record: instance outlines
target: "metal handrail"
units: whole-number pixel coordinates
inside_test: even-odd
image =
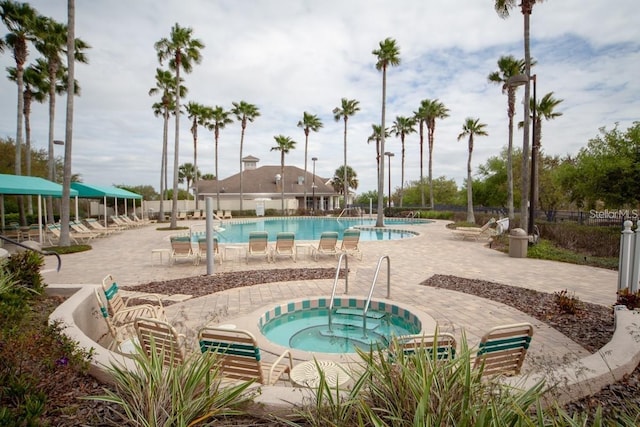
[[[335,296],[338,281],[339,277],[340,267],[344,257],[345,263],[345,294],[348,294],[348,277],[349,273],[348,266],[348,258],[347,253],[342,253],[339,258],[333,285],[329,308],[328,319],[328,328],[330,332],[332,329],[332,314]]]
[[[377,265],[370,291],[364,306],[363,315],[363,333],[365,337],[367,333],[366,324],[367,315],[373,293],[377,280],[383,258],[387,260],[387,298],[390,298],[390,256],[386,255],[380,258]]]
[[[28,246],[9,238],[5,236],[0,235],[0,239],[10,243],[21,247],[41,254],[41,255],[48,256],[52,255],[56,256],[58,263],[56,271],[59,272],[61,268],[61,258],[58,253],[49,251],[42,251]]]

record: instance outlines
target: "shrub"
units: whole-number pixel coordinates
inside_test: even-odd
[[[13,276],[17,286],[33,290],[38,293],[42,293],[44,289],[44,284],[43,279],[40,273],[40,269],[44,264],[44,259],[39,253],[32,251],[25,251],[12,254],[4,266],[6,271]]]
[[[575,314],[582,309],[582,304],[579,299],[579,298],[575,296],[575,292],[570,294],[565,288],[565,290],[554,292],[554,299],[560,311],[564,313],[571,314]]]
[[[604,227],[602,226],[587,226],[569,222],[555,223],[540,222],[542,223],[537,223],[542,237],[553,241],[559,246],[563,248],[578,252],[584,252],[593,256],[600,257],[619,257],[620,228],[615,226]]]
[[[252,382],[236,383],[223,386],[216,357],[209,354],[193,353],[180,365],[170,368],[163,365],[163,357],[152,348],[150,358],[140,346],[136,344],[136,350],[132,357],[137,369],[130,370],[122,364],[117,363],[108,368],[116,384],[116,391],[106,390],[106,394],[101,396],[91,396],[86,399],[106,401],[116,404],[120,409],[119,415],[124,422],[139,426],[180,426],[195,425],[212,418],[243,414],[240,408],[252,398],[252,392],[247,390]]]
[[[323,378],[314,398],[316,403],[300,413],[308,424],[315,426],[336,425],[386,426],[431,425],[453,426],[458,425],[492,426],[497,425],[537,425],[530,408],[540,408],[540,398],[543,392],[543,383],[539,383],[527,390],[512,389],[500,382],[482,378],[481,371],[472,369],[472,355],[463,338],[462,350],[455,359],[431,359],[429,351],[420,348],[413,354],[400,353],[391,360],[385,349],[368,353],[358,352],[363,360],[362,373],[355,381],[354,387],[343,395],[327,386]],[[542,426],[547,420],[542,413],[539,417]]]
[[[628,309],[633,310],[640,307],[640,290],[633,292],[630,291],[629,288],[618,290],[617,295],[617,300],[616,305],[625,305]]]

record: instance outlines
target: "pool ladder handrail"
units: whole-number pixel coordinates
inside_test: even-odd
[[[348,294],[348,272],[349,274],[348,265],[348,253],[342,253],[339,258],[335,276],[330,300],[328,316],[328,327],[329,331],[332,331],[332,315],[336,290],[338,282],[340,269],[342,263],[343,257],[345,261],[345,294]]]
[[[390,297],[390,257],[387,255],[383,255],[385,256],[380,257],[378,262],[370,290],[363,311],[363,333],[366,338],[367,331],[366,326],[367,320],[367,315],[370,304],[382,262],[383,258],[387,260],[387,299],[391,298]]]

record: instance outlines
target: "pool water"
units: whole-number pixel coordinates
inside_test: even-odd
[[[413,232],[394,229],[375,229],[375,219],[363,219],[307,218],[298,217],[296,218],[287,218],[259,219],[248,221],[222,223],[222,229],[218,230],[216,235],[220,243],[246,243],[250,231],[267,231],[269,235],[269,241],[275,241],[278,232],[294,232],[296,240],[319,240],[321,233],[325,231],[337,231],[341,240],[344,229],[356,226],[361,227],[360,241],[385,240],[401,239],[416,236]],[[429,222],[425,220],[398,220],[392,221],[387,219],[384,224],[388,226],[411,224],[423,224]]]
[[[362,309],[347,307],[335,307],[332,318],[332,326],[329,330],[327,308],[317,308],[293,311],[269,321],[262,328],[263,335],[272,342],[283,346],[300,350],[325,353],[355,353],[357,347],[365,351],[379,347],[385,348],[389,345],[392,336],[396,336],[419,333],[420,325],[386,311],[376,310],[367,311],[366,334],[363,328]]]

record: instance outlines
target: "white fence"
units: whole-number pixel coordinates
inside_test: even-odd
[[[637,292],[640,285],[640,220],[637,221],[636,232],[632,231],[633,222],[628,220],[624,222],[624,228],[622,232],[620,243],[619,271],[618,280],[618,290],[627,289],[633,293]]]

